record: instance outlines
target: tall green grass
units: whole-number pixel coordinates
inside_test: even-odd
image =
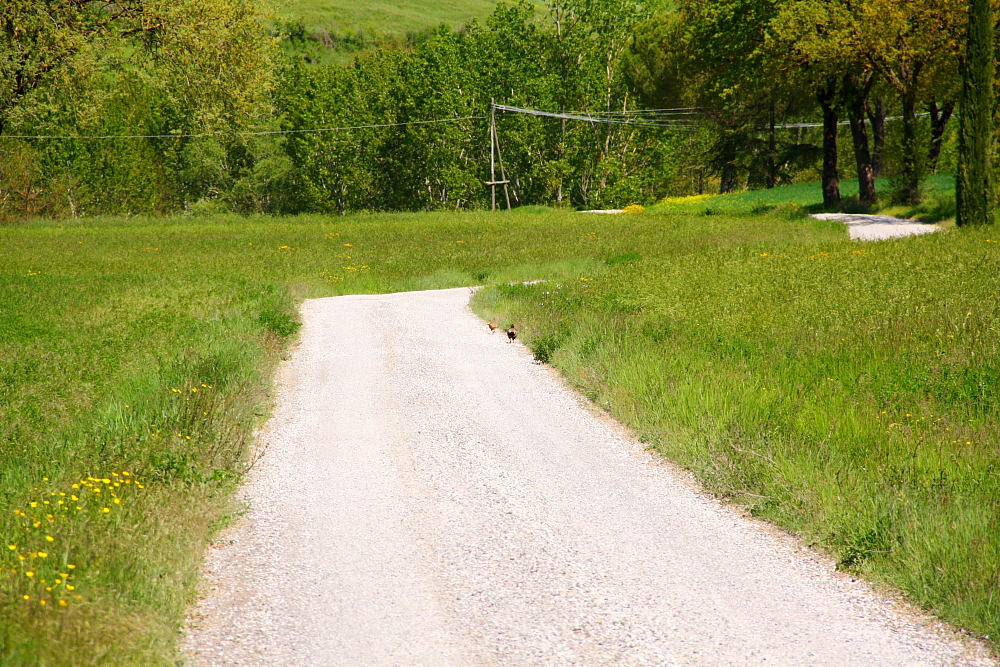
[[[231,495],[251,460],[253,431],[269,413],[271,372],[296,331],[296,303],[304,297],[488,284],[477,305],[517,320],[528,343],[663,452],[698,472],[710,486],[838,554],[844,565],[891,582],[954,621],[985,633],[996,627],[997,536],[994,300],[996,246],[979,232],[957,232],[883,244],[851,245],[842,226],[796,216],[588,215],[536,208],[511,214],[407,214],[346,217],[113,219],[0,228],[0,607],[0,665],[174,665],[177,636],[208,539],[234,513]],[[538,286],[507,286],[534,278],[550,281]]]
[[[212,533],[234,511],[229,497],[249,463],[253,431],[268,414],[271,372],[295,329],[296,302],[303,297],[430,288],[545,278],[572,280],[601,266],[604,254],[637,242],[654,248],[670,242],[654,218],[617,219],[536,209],[514,214],[419,214],[281,219],[225,217],[87,220],[73,224],[40,223],[0,229],[0,646],[0,665],[173,665],[178,629],[194,589],[202,553]],[[765,223],[732,234],[744,238],[769,234]],[[824,223],[803,223],[804,236]]]
[[[745,224],[741,219],[689,216],[661,218],[677,241],[667,252],[650,252],[637,242],[631,253],[609,255],[602,268],[578,279],[525,286],[499,286],[476,295],[476,308],[486,316],[518,321],[526,344],[664,455],[691,469],[712,491],[747,505],[755,515],[776,522],[836,557],[840,566],[889,584],[953,623],[995,640],[1000,632],[1000,332],[995,324],[1000,320],[1000,245],[988,229],[861,244],[845,240],[801,243],[796,222],[772,217],[769,224],[788,235],[721,244],[716,229]]]

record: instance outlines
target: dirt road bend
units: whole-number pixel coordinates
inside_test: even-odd
[[[534,363],[525,347],[494,334],[468,310],[469,288],[376,296],[353,296],[306,301],[300,345],[280,371],[277,411],[261,436],[268,448],[243,491],[250,509],[237,526],[226,531],[208,556],[206,595],[192,615],[185,649],[194,665],[366,667],[511,665],[704,665],[783,665],[888,666],[994,664],[919,618],[904,614],[857,582],[832,572],[829,564],[705,496],[608,420],[592,412],[550,369]]]

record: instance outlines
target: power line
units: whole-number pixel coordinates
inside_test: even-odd
[[[680,129],[693,129],[695,125],[693,121],[661,119],[652,116],[649,120],[634,120],[627,117],[623,118],[616,115],[620,112],[578,112],[574,113],[547,111],[503,105],[493,105],[494,109],[505,112],[536,116],[580,121],[599,124],[609,124]]]
[[[791,124],[775,125],[775,129],[789,129],[812,128],[817,128],[824,127],[824,123],[795,123]],[[903,120],[903,116],[888,116],[883,119],[884,122],[890,122]],[[931,115],[927,112],[923,112],[915,114],[916,117],[925,117]],[[840,121],[836,124],[839,126],[846,126],[851,123],[848,121]]]
[[[164,138],[197,138],[217,136],[255,136],[301,134],[366,129],[371,129],[444,123],[487,118],[481,115],[454,118],[353,126],[294,130],[262,131],[230,132],[215,132],[184,134],[128,135],[28,135],[0,135],[0,139],[8,138],[13,139],[77,140],[147,139]]]

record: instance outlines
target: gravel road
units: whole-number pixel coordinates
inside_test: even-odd
[[[936,232],[942,229],[934,224],[921,223],[889,216],[869,214],[824,213],[811,215],[818,219],[840,221],[848,226],[850,240],[883,240],[892,238]]]
[[[648,452],[611,421],[593,411],[519,343],[510,344],[468,310],[469,288],[375,296],[354,296],[306,301],[300,345],[280,370],[277,411],[261,435],[267,450],[243,490],[249,509],[238,525],[225,532],[207,556],[205,594],[190,619],[185,649],[194,665],[347,666],[609,665],[825,665],[846,666],[992,665],[980,648],[956,640],[935,623],[888,602],[779,533],[750,521],[698,491],[686,477]]]

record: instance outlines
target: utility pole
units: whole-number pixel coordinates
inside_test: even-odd
[[[495,212],[496,204],[496,189],[495,166],[494,160],[496,139],[495,122],[495,106],[494,101],[491,97],[490,116],[490,175],[491,197],[491,210]]]
[[[490,180],[486,184],[491,187],[491,210],[496,211],[496,185],[503,185],[507,208],[508,212],[511,208],[508,187],[509,181],[506,176],[500,151],[496,128],[495,115],[496,106],[494,101],[491,97],[490,116]],[[501,172],[501,180],[496,180],[495,168],[498,160]]]

